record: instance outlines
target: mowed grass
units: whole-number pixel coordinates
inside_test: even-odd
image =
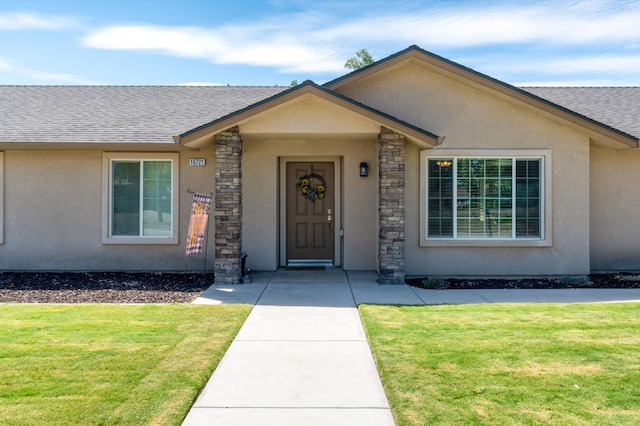
[[[463,424],[468,425],[625,425],[640,424],[640,304],[583,304],[561,305],[549,304],[469,305],[417,307],[361,306],[360,311],[393,410],[399,425]]]
[[[215,306],[175,305],[40,305],[0,304],[0,423],[4,425],[179,425],[249,313],[250,307],[237,305]]]

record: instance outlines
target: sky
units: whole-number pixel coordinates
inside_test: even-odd
[[[640,86],[640,0],[511,1],[469,0],[396,1],[392,0],[196,0],[167,1],[163,0],[0,0],[0,85],[245,85],[288,86],[294,81],[312,80],[320,85],[348,73],[343,64],[364,47],[378,60],[414,45],[497,79],[518,86]]]

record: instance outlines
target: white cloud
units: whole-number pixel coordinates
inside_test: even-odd
[[[446,8],[386,14],[343,23],[323,30],[325,39],[393,40],[439,47],[462,47],[524,43],[546,43],[554,45],[638,41],[640,37],[640,4],[634,2],[626,7],[615,6],[612,10],[612,3],[598,3],[598,7],[592,2],[582,2],[566,5],[549,2],[538,4],[487,5]]]
[[[546,49],[556,49],[579,50],[584,49],[603,50],[613,46],[620,52],[637,49],[640,44],[640,1],[579,0],[570,3],[546,2],[535,4],[519,2],[504,6],[500,3],[468,2],[453,5],[441,2],[419,6],[411,2],[404,9],[399,5],[392,11],[385,2],[384,9],[376,10],[375,2],[371,9],[347,18],[314,10],[282,16],[269,16],[246,23],[235,23],[213,28],[156,26],[152,25],[110,26],[88,33],[82,42],[85,47],[104,49],[152,51],[168,55],[208,60],[213,63],[272,67],[284,73],[339,73],[344,71],[344,61],[359,48],[374,46],[374,50],[387,54],[412,44],[417,44],[428,50],[476,48],[490,48],[494,50],[505,47],[535,46]],[[577,60],[560,60],[548,65],[568,72],[588,69],[595,71],[622,66],[640,68],[635,58],[613,60],[604,65],[599,63],[600,59],[584,58]],[[519,64],[502,64],[515,67]]]
[[[49,84],[53,83],[58,84],[87,85],[104,85],[104,82],[85,78],[74,74],[62,73],[55,73],[44,71],[25,69],[26,70],[19,70],[24,74],[28,75],[38,81]]]
[[[212,56],[220,52],[222,48],[222,41],[216,36],[214,32],[193,27],[128,26],[109,27],[95,31],[84,38],[83,44],[88,47],[104,49],[129,50],[156,50],[178,56],[195,58]]]
[[[640,56],[626,55],[590,54],[590,55],[577,53],[561,55],[555,52],[533,56],[497,53],[492,55],[482,56],[469,56],[456,60],[478,71],[517,85],[559,85],[563,86],[580,85],[584,86],[611,85],[620,85],[620,78],[624,75],[626,81],[640,83]]]
[[[74,74],[62,73],[56,73],[26,68],[20,66],[11,61],[4,60],[0,57],[0,72],[6,73],[23,75],[35,80],[40,84],[63,84],[86,85],[101,85],[105,84],[104,82],[88,79]]]
[[[549,61],[544,66],[549,69],[542,71],[555,72],[578,72],[591,73],[624,72],[626,70],[640,74],[640,56],[597,55],[595,56],[557,59]]]
[[[30,29],[51,30],[63,30],[78,27],[78,21],[65,17],[39,14],[35,13],[13,12],[0,13],[0,30],[26,30]]]
[[[156,51],[175,56],[206,59],[214,63],[223,64],[244,64],[279,68],[284,72],[315,72],[332,71],[343,66],[343,62],[333,58],[331,49],[315,47],[301,42],[296,38],[273,30],[274,33],[258,34],[256,27],[247,28],[243,31],[239,29],[227,30],[210,30],[193,27],[128,26],[116,26],[97,30],[84,38],[83,46],[103,49]]]

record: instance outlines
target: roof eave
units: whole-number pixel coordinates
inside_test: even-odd
[[[193,148],[174,143],[140,143],[118,142],[36,142],[14,141],[0,141],[0,150],[39,150],[44,151],[48,150],[53,151],[116,151],[127,152],[131,151],[146,152],[170,152],[189,151]]]

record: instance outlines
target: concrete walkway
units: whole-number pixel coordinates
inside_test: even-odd
[[[421,305],[434,304],[548,302],[569,303],[640,301],[640,289],[486,290],[426,290],[405,286],[382,286],[377,284],[375,272],[345,272],[339,269],[323,271],[278,271],[271,273],[258,273],[253,276],[253,283],[235,286],[213,286],[194,302],[206,304],[241,303],[255,305],[251,313],[182,425],[342,425],[359,426],[395,425],[394,420],[374,363],[356,307],[360,303]]]

